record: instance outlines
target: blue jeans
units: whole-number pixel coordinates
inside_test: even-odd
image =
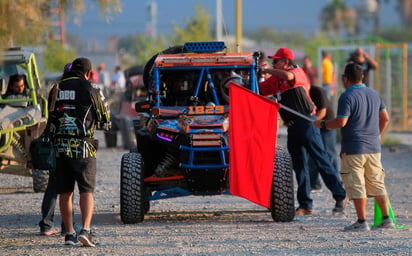
[[[329,156],[330,161],[337,171],[339,170],[336,149],[336,130],[327,130],[321,129],[320,132],[321,136],[325,149]],[[310,175],[311,189],[320,189],[321,185],[319,177],[319,171],[318,169],[311,158],[310,159],[309,163],[310,171]]]
[[[312,209],[313,205],[313,201],[310,194],[311,192],[309,172],[309,168],[308,153],[313,160],[315,165],[319,170],[323,180],[336,201],[341,201],[346,197],[346,193],[340,179],[336,168],[332,164],[323,144],[319,129],[314,126],[311,122],[300,118],[296,120],[294,124],[288,127],[287,146],[292,159],[293,167],[296,177],[298,189],[297,192],[297,198],[300,208],[307,209]]]

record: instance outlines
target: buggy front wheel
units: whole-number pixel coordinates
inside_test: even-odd
[[[294,202],[293,170],[289,153],[284,149],[279,147],[276,151],[276,155],[275,160],[273,178],[272,188],[271,203],[271,214],[274,221],[279,222],[289,222],[293,220],[295,215]]]
[[[142,157],[140,153],[127,153],[123,155],[121,162],[120,207],[120,211],[121,219],[124,224],[132,224],[142,222],[144,218],[144,214],[149,210],[149,206],[145,201],[144,194],[145,196],[143,184],[144,180],[143,169],[143,162]]]

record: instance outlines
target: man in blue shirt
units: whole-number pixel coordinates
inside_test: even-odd
[[[385,175],[381,160],[381,135],[389,122],[389,116],[382,99],[377,92],[362,83],[363,75],[362,67],[354,62],[346,65],[342,80],[346,90],[339,98],[337,118],[327,121],[315,121],[314,125],[320,128],[333,129],[341,128],[342,137],[341,148],[341,174],[343,182],[349,198],[353,200],[355,207],[358,219],[355,223],[344,228],[345,231],[368,231],[370,228],[366,221],[366,211],[367,197],[374,197],[378,203],[381,209],[383,217],[382,223],[376,227],[381,228],[393,228],[394,224],[389,217],[387,195],[387,193],[384,182]]]

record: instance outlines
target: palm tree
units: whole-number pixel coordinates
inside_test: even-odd
[[[350,36],[354,33],[358,18],[356,11],[352,8],[348,7],[344,1],[345,0],[331,0],[321,11],[320,20],[321,18],[322,29],[325,30],[333,36],[340,36],[343,28]]]

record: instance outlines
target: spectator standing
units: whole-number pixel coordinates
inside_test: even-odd
[[[299,205],[296,211],[296,215],[311,215],[312,211],[313,201],[311,197],[308,160],[308,152],[315,164],[319,169],[326,185],[332,193],[333,197],[336,201],[335,206],[332,211],[335,213],[344,211],[346,193],[334,167],[330,162],[322,141],[319,130],[314,126],[312,122],[280,108],[279,112],[287,128],[288,133],[287,138],[287,147],[292,159],[293,166],[298,184],[297,197]],[[274,56],[268,56],[273,60],[272,64],[273,68],[264,69],[260,72],[272,74],[266,81],[259,83],[259,88],[262,95],[275,95],[278,101],[284,105],[311,119],[314,108],[314,106],[309,96],[309,83],[303,70],[294,64],[294,56],[291,50],[287,48],[280,48]]]
[[[342,79],[344,85],[347,90],[339,97],[337,117],[335,119],[326,121],[324,120],[313,122],[317,127],[328,129],[334,129],[341,128],[342,135],[341,150],[341,175],[349,198],[353,200],[357,215],[358,220],[352,224],[344,228],[345,231],[367,231],[370,229],[366,219],[366,211],[367,197],[374,197],[382,211],[383,221],[377,228],[394,228],[394,224],[389,216],[387,193],[384,181],[385,174],[381,161],[381,144],[380,139],[382,134],[389,122],[389,116],[384,103],[379,94],[362,83],[363,75],[363,71],[361,66],[355,63],[351,63],[346,65]]]
[[[334,87],[333,89],[334,83],[334,69],[331,56],[328,52],[324,51],[322,51],[322,65],[321,69],[322,79],[322,86],[324,89],[326,93],[328,100],[331,100],[333,93]]]
[[[316,67],[312,65],[312,62],[310,57],[309,56],[305,56],[303,59],[303,63],[302,67],[308,78],[309,82],[311,86],[316,85],[317,85],[318,81],[318,71]]]
[[[126,86],[126,80],[123,72],[120,66],[116,66],[114,72],[114,74],[112,78],[112,82],[111,86],[114,91],[124,91]]]
[[[357,48],[350,56],[348,60],[348,63],[355,63],[361,66],[363,71],[363,78],[362,82],[367,86],[370,86],[369,74],[370,70],[374,70],[378,68],[378,64],[376,60],[374,59],[361,48]]]
[[[110,85],[110,79],[109,74],[106,70],[106,65],[103,63],[99,63],[99,65],[97,65],[97,72],[98,78],[97,82],[100,84],[102,84],[104,88],[108,88]]]
[[[93,138],[96,129],[100,124],[109,122],[109,114],[103,102],[101,92],[97,89],[93,88],[90,82],[92,67],[90,60],[86,58],[77,58],[72,63],[71,69],[68,73],[64,74],[59,85],[59,91],[52,120],[55,127],[54,132],[54,142],[56,146],[56,182],[60,208],[63,221],[66,228],[65,245],[77,245],[79,240],[85,246],[96,246],[93,242],[90,228],[93,214],[94,202],[93,193],[95,188],[96,176],[96,156],[98,143]],[[73,226],[72,212],[73,208],[72,200],[75,183],[77,184],[80,195],[80,209],[82,217],[82,228],[78,237],[77,236]]]

